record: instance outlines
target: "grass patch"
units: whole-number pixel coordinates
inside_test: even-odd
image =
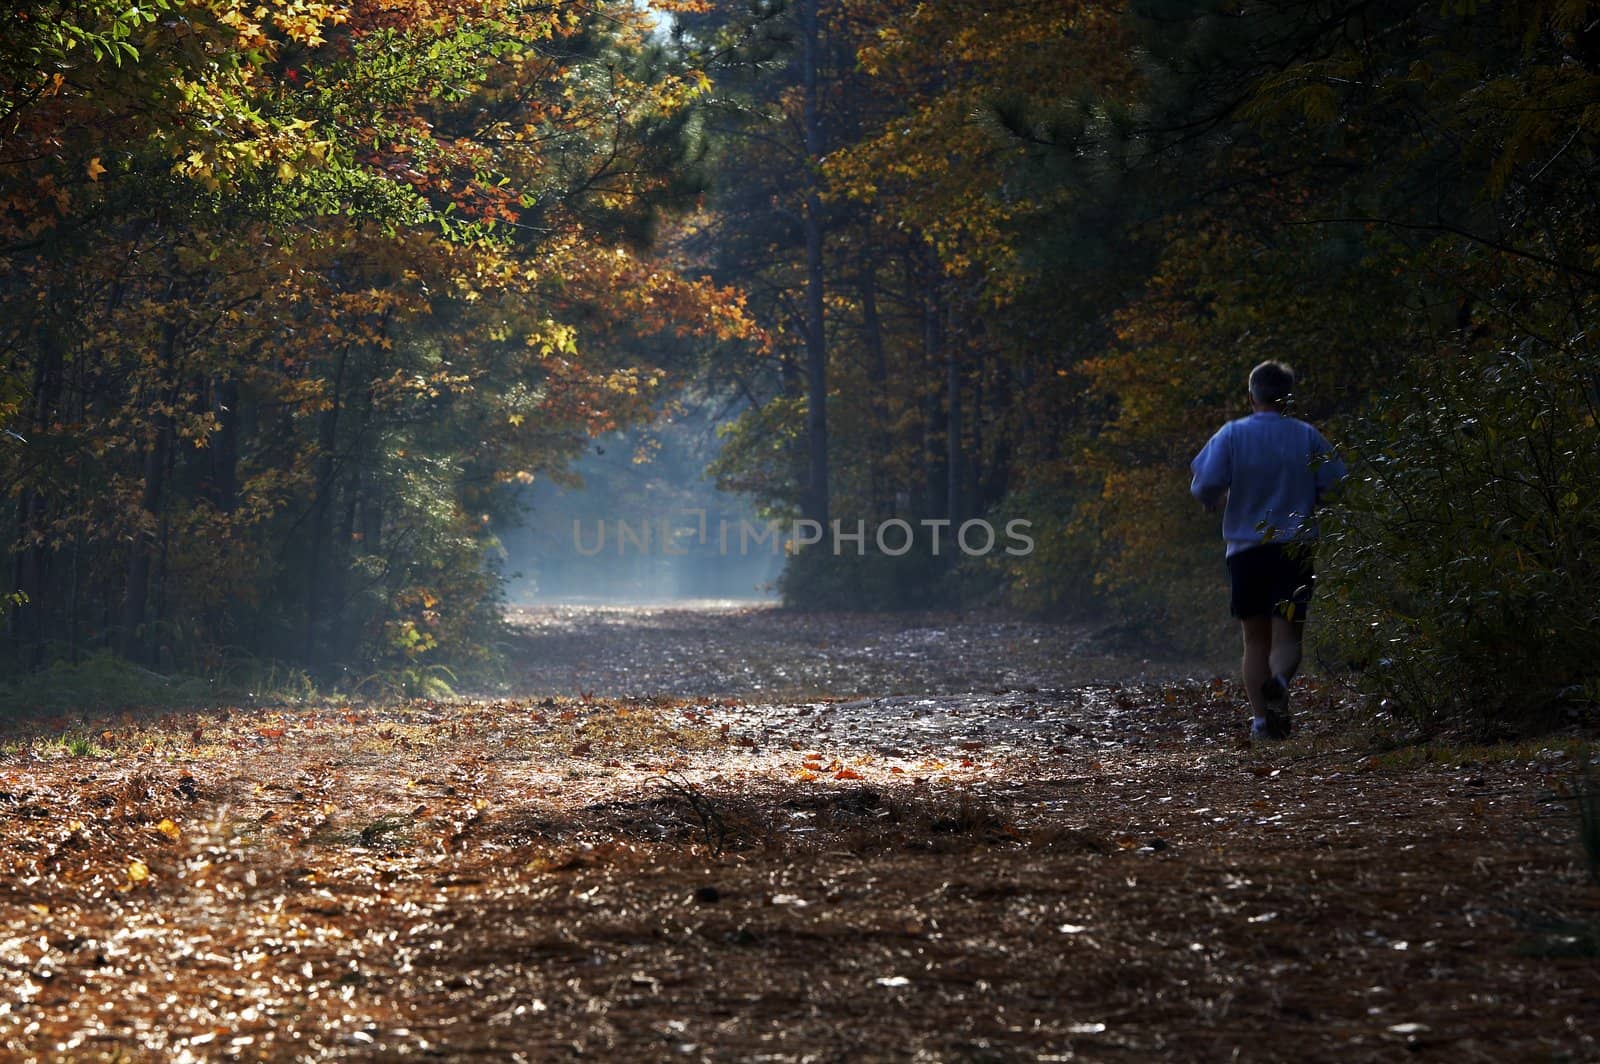
[[[62,738],[62,745],[68,756],[83,758],[96,756],[101,752],[94,742],[92,738],[84,734],[77,734]]]
[[[365,848],[372,849],[385,849],[406,846],[410,841],[407,829],[411,823],[407,818],[386,814],[375,819],[355,833],[355,841]]]
[[[1589,745],[1585,739],[1549,737],[1491,744],[1463,744],[1417,743],[1371,753],[1362,763],[1372,769],[1454,768],[1464,764],[1491,765],[1522,761],[1582,759]]]
[[[316,697],[316,689],[304,671],[251,659],[226,664],[209,676],[158,673],[135,664],[105,649],[75,663],[60,660],[43,669],[0,683],[0,713],[12,717],[38,717],[67,712],[92,713],[140,707],[177,708],[232,701],[296,703]]]
[[[75,664],[60,662],[0,685],[0,711],[13,715],[37,715],[68,710],[81,711],[115,709],[139,705],[168,705],[187,704],[202,700],[213,694],[213,687],[205,680],[197,677],[165,676],[135,665],[106,650]]]
[[[76,730],[46,737],[12,740],[0,745],[0,757],[19,757],[31,754],[35,756],[49,758],[64,757],[78,759],[92,759],[111,755],[114,751],[100,743],[91,733]]]

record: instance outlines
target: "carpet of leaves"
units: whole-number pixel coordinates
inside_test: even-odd
[[[505,1059],[1347,1060],[1600,1058],[1600,889],[1587,881],[1564,792],[1575,770],[1571,743],[1454,753],[1376,753],[1343,726],[1334,694],[1309,685],[1300,697],[1302,737],[1263,752],[1239,743],[1239,705],[1227,682],[1198,679],[825,699],[563,693],[512,699],[121,715],[11,727],[0,763],[0,1058],[48,1060]],[[591,653],[626,657],[638,643],[623,628]],[[704,638],[734,643],[745,622],[711,619]]]

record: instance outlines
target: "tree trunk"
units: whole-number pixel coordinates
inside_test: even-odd
[[[360,399],[352,398],[347,416],[346,447],[350,469],[344,480],[343,510],[334,546],[333,566],[327,581],[327,601],[331,603],[330,619],[337,636],[328,640],[339,660],[346,660],[357,648],[360,626],[343,623],[351,602],[350,579],[357,541],[362,532],[367,486],[371,478],[365,472],[368,460],[363,446],[373,417],[372,391],[368,389]]]
[[[220,512],[231,513],[238,504],[238,466],[240,433],[239,386],[235,380],[224,379],[213,382],[213,401],[219,426],[208,447],[211,464],[210,489],[211,500]]]
[[[820,168],[823,151],[818,90],[820,55],[818,0],[801,0],[801,28],[803,44],[804,131],[810,172],[805,214],[806,254],[807,258],[806,355],[808,462],[809,475],[804,515],[826,526],[830,516],[827,410],[827,348],[824,330],[824,296],[823,229]]]
[[[867,456],[871,502],[874,517],[893,511],[893,505],[885,506],[884,469],[891,447],[887,390],[888,373],[881,322],[877,302],[876,264],[869,252],[863,256],[859,282],[864,342],[866,347],[868,376],[872,391],[869,400],[873,418],[872,433],[874,452]]]
[[[929,395],[927,404],[931,412],[927,450],[930,462],[926,491],[926,512],[954,520],[951,505],[952,458],[959,457],[959,450],[950,443],[959,437],[959,406],[951,404],[952,383],[957,373],[952,354],[947,350],[943,326],[943,308],[936,275],[927,279],[922,307],[923,353],[927,370],[930,375],[943,368],[945,378],[942,397],[936,389]]]
[[[122,653],[132,661],[148,661],[148,647],[144,639],[148,608],[154,536],[141,531],[133,537],[130,547],[127,584],[122,621]],[[172,428],[171,415],[161,414],[156,418],[154,435],[144,459],[141,507],[150,524],[160,526],[159,516],[164,495]],[[173,364],[178,331],[171,323],[164,325],[159,366],[163,371]]]
[[[45,543],[33,541],[32,532],[45,526],[48,503],[43,491],[30,488],[21,494],[17,508],[18,535],[22,545],[15,562],[13,587],[26,598],[10,610],[11,634],[14,645],[20,650],[27,646],[22,663],[29,667],[42,665],[42,649],[46,639],[44,605],[46,599],[49,562]],[[19,447],[38,447],[55,418],[64,383],[63,344],[49,310],[38,334],[38,358],[32,384],[31,422],[26,430],[28,443],[9,441]],[[18,460],[19,469],[29,465],[29,456],[25,452]]]
[[[147,619],[150,577],[155,534],[141,530],[133,538],[130,548],[127,583],[122,621],[122,653],[131,660],[143,662],[148,658],[143,629]],[[158,514],[164,493],[169,427],[159,423],[155,436],[146,452],[144,460],[141,508],[152,523],[159,523]]]
[[[962,446],[963,422],[961,362],[956,344],[948,344],[945,351],[947,424],[946,437],[946,517],[954,524],[959,524],[964,515],[964,494],[963,487],[965,475]]]
[[[315,483],[315,495],[311,506],[305,597],[305,621],[302,657],[308,668],[315,668],[320,662],[319,648],[324,598],[322,572],[327,540],[331,534],[332,502],[337,470],[337,447],[343,385],[350,347],[346,344],[340,348],[333,377],[330,407],[322,416],[319,437],[318,472]]]
[[[1012,373],[1005,362],[996,360],[986,393],[989,410],[995,411],[996,428],[978,494],[984,509],[990,510],[1004,499],[1009,490],[1012,459],[1012,441],[1016,427],[1007,423],[1006,418],[1013,405]]]
[[[985,364],[982,342],[968,335],[970,343],[966,381],[970,386],[970,411],[966,419],[964,462],[965,471],[963,500],[967,516],[981,517],[985,510],[983,491],[984,478],[987,474],[985,447]]]

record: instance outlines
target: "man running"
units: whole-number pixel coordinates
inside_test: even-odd
[[[1252,711],[1251,738],[1286,739],[1293,728],[1288,708],[1288,686],[1300,664],[1302,639],[1314,578],[1312,554],[1317,532],[1314,515],[1318,505],[1347,474],[1329,442],[1313,426],[1284,414],[1294,388],[1294,371],[1280,362],[1266,361],[1252,369],[1247,383],[1253,413],[1223,425],[1193,460],[1191,492],[1210,512],[1224,506],[1223,529],[1231,588],[1231,613],[1240,620],[1243,639],[1242,676]]]

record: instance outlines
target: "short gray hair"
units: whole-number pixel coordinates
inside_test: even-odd
[[[1285,402],[1294,391],[1295,377],[1293,370],[1285,364],[1277,361],[1269,360],[1258,364],[1250,373],[1248,383],[1250,396],[1257,402],[1265,404],[1275,404]]]

